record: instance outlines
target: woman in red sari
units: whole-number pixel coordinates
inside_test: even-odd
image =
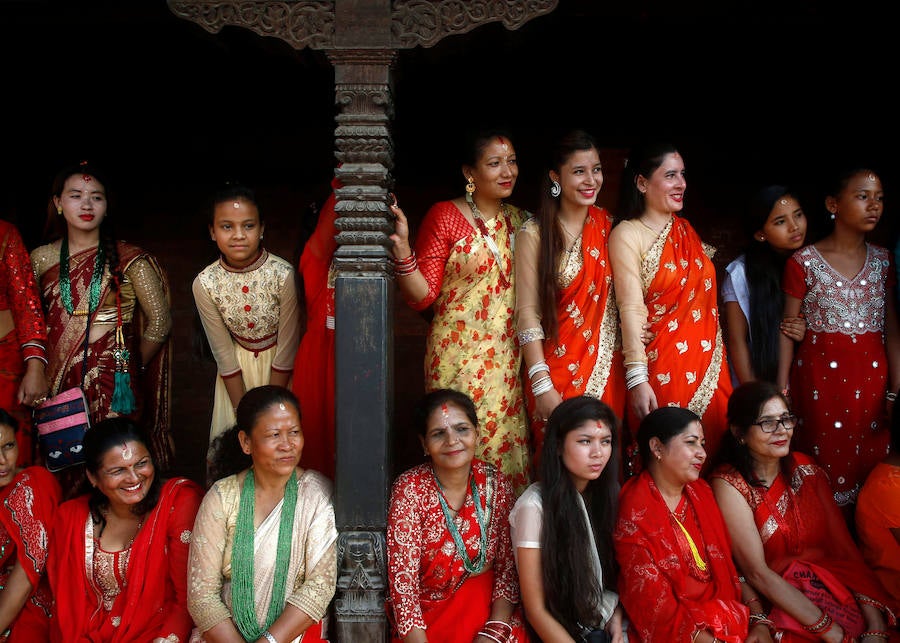
[[[706,458],[703,426],[695,412],[677,407],[660,407],[647,415],[638,428],[637,441],[644,467],[640,473],[626,481],[620,493],[618,519],[613,538],[620,570],[619,579],[620,598],[630,623],[627,634],[631,643],[717,643],[769,642],[773,639],[764,623],[751,623],[748,605],[756,596],[752,588],[740,582],[732,557],[728,532],[710,487],[699,475]]]
[[[711,259],[716,249],[704,243],[689,222],[680,216],[686,187],[684,161],[675,146],[660,144],[632,150],[622,179],[621,218],[610,234],[609,251],[614,276],[616,300],[619,309],[629,403],[627,424],[633,429],[653,409],[669,405],[688,408],[701,417],[708,445],[713,452],[726,426],[726,403],[732,387],[717,307],[716,269]],[[645,347],[641,337],[646,321],[653,337]]]
[[[388,614],[392,624],[392,641],[410,643],[460,641],[483,643],[521,643],[527,640],[519,607],[519,589],[510,536],[509,514],[515,499],[508,479],[493,466],[474,458],[479,429],[475,405],[467,395],[456,390],[440,389],[427,394],[419,404],[416,416],[422,445],[429,462],[402,473],[393,484],[388,515],[387,538],[389,595]]]
[[[72,387],[82,386],[88,401],[92,423],[118,415],[126,415],[140,422],[150,434],[157,466],[166,470],[175,458],[169,428],[169,336],[171,320],[167,278],[153,256],[136,246],[114,239],[108,210],[107,182],[99,168],[83,163],[63,169],[54,180],[49,217],[50,227],[61,231],[61,238],[35,249],[31,254],[47,321],[49,365],[47,371],[52,396]]]
[[[46,348],[47,335],[41,301],[35,281],[29,255],[17,227],[0,219],[0,407],[14,416],[18,422],[19,466],[27,466],[34,461],[31,408],[46,400],[49,390],[46,374]]]
[[[200,486],[187,478],[161,479],[156,470],[147,438],[133,421],[123,416],[97,422],[85,435],[84,446],[89,492],[61,504],[53,528],[47,569],[55,604],[50,631],[52,643],[157,643],[186,642],[194,625],[187,607],[187,569],[191,531],[204,492]]]
[[[620,419],[625,413],[625,384],[618,319],[608,252],[608,239],[612,224],[611,214],[594,204],[604,180],[596,141],[585,131],[572,131],[558,141],[551,155],[551,162],[542,182],[541,201],[537,216],[526,221],[516,235],[516,317],[518,336],[528,376],[525,391],[531,423],[532,445],[536,472],[544,436],[546,419],[561,400],[582,395],[588,395],[603,400]]]
[[[61,493],[60,487],[54,476],[46,468],[35,466],[22,469],[17,467],[18,449],[16,434],[17,421],[8,413],[0,408],[0,643],[32,643],[47,640],[52,598],[44,570],[48,552],[47,541]]]
[[[291,387],[300,404],[303,428],[306,439],[301,458],[301,467],[315,470],[333,480],[335,471],[335,400],[334,396],[335,378],[335,322],[334,273],[332,269],[332,258],[337,246],[335,238],[338,233],[336,228],[335,193],[332,191],[319,213],[315,230],[304,247],[299,262],[298,271],[302,278],[306,316],[306,326],[297,349]],[[332,182],[333,190],[341,187],[336,177]]]
[[[782,641],[824,640],[875,643],[900,639],[894,613],[889,609],[890,597],[865,562],[834,499],[826,473],[807,455],[791,451],[791,441],[797,421],[780,390],[772,383],[757,381],[738,386],[729,400],[728,411],[731,431],[725,435],[710,481],[733,541],[733,552],[738,567],[766,602],[751,605],[753,613],[767,615],[775,627],[784,631]]]

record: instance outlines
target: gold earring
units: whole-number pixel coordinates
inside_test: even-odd
[[[62,207],[58,206],[57,208],[57,212],[58,216],[61,216],[63,214],[63,210]]]
[[[473,194],[475,192],[476,188],[473,178],[469,175],[468,180],[468,181],[465,187],[465,191],[469,194]]]

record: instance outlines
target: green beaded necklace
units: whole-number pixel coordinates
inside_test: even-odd
[[[241,493],[235,530],[232,554],[232,612],[234,621],[244,639],[250,641],[256,641],[271,625],[283,611],[286,589],[287,571],[293,536],[293,526],[297,497],[297,477],[295,469],[286,484],[280,520],[275,563],[276,570],[272,594],[264,626],[260,627],[258,623],[255,608],[254,583],[254,531],[255,487],[254,475],[252,467],[247,473]]]
[[[438,497],[445,519],[447,527],[456,545],[457,551],[461,558],[465,569],[472,574],[479,574],[485,567],[488,535],[485,520],[484,511],[481,505],[480,496],[473,474],[470,472],[470,488],[472,492],[476,515],[476,520],[480,530],[479,552],[474,561],[470,559],[464,543],[451,514],[449,506],[443,494],[443,488],[432,468],[432,474],[439,491]]]
[[[62,301],[65,309],[69,315],[78,314],[90,315],[96,310],[99,304],[101,283],[105,262],[105,254],[101,245],[99,245],[89,286],[88,311],[75,313],[72,297],[69,264],[69,253],[67,237],[63,237],[60,249],[59,270],[60,292]]]

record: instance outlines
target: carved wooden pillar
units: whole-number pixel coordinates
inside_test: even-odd
[[[467,32],[484,23],[498,21],[511,30],[556,8],[558,0],[248,0],[167,0],[172,12],[214,33],[226,25],[236,25],[289,42],[293,47],[325,50],[335,70],[336,123],[335,140],[336,175],[343,186],[336,191],[338,246],[336,253],[336,395],[337,449],[335,506],[338,531],[338,583],[334,606],[336,640],[342,643],[385,642],[388,631],[384,606],[387,588],[385,530],[392,469],[391,432],[393,417],[393,328],[394,284],[388,250],[393,226],[387,207],[387,192],[392,188],[393,148],[390,127],[393,111],[391,71],[398,49],[434,45],[445,36]]]

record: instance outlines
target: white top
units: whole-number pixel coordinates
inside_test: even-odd
[[[511,539],[517,566],[518,564],[518,548],[528,548],[541,549],[542,519],[543,515],[540,483],[536,483],[530,485],[517,500],[509,516],[511,528]],[[601,603],[598,607],[603,625],[610,619],[619,601],[618,593],[602,587],[602,596]],[[593,567],[598,577],[602,579],[602,569],[592,529],[588,528],[589,546],[592,556]],[[586,524],[590,525],[587,509],[579,493],[580,504]]]

